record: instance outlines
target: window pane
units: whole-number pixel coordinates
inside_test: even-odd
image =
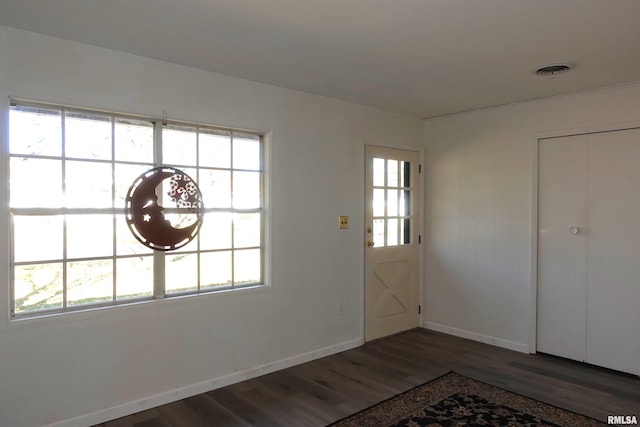
[[[231,168],[231,148],[230,133],[210,131],[201,131],[199,134],[199,165],[202,166],[224,168]]]
[[[117,119],[115,123],[115,160],[121,160],[135,162],[153,163],[153,125],[148,122],[141,122],[121,119]]]
[[[62,139],[61,122],[61,115],[59,111],[27,107],[18,106],[11,107],[9,119],[10,127],[10,153],[17,154],[61,156]]]
[[[22,158],[11,158],[10,163],[10,207],[60,207],[62,204],[62,176],[61,161],[53,160]]]
[[[234,252],[234,275],[235,285],[239,285],[251,283],[259,283],[261,280],[261,270],[260,249],[253,249],[251,250],[240,250]]]
[[[116,260],[116,300],[144,297],[153,295],[153,256],[143,256],[145,257],[122,258]]]
[[[233,172],[233,207],[242,209],[255,208],[259,208],[261,204],[260,183],[260,172]]]
[[[65,169],[65,203],[67,207],[104,208],[112,207],[112,173],[111,164],[104,163],[73,161],[66,161]]]
[[[254,213],[250,214],[238,214],[234,215],[234,248],[243,247],[259,247],[261,239],[261,215],[258,213]]]
[[[152,168],[152,166],[144,165],[135,165],[119,164],[115,163],[115,207],[120,208],[125,208],[125,200],[129,189],[134,182],[134,180],[145,172]]]
[[[229,208],[231,205],[231,177],[230,172],[226,171],[209,170],[201,169],[200,168],[198,185],[202,194],[203,202],[205,208]]]
[[[67,231],[67,258],[83,258],[107,256],[113,255],[113,219],[111,215],[66,215]]]
[[[55,263],[53,264],[44,264],[16,266],[14,270],[15,283],[14,281],[15,312],[20,313],[30,311],[62,307],[63,289],[63,267],[62,263]]]
[[[398,219],[387,219],[387,246],[394,246],[398,245],[399,238],[398,233]]]
[[[387,192],[387,216],[398,216],[398,190],[393,189],[389,189]]]
[[[373,220],[373,240],[376,247],[385,247],[385,237],[384,220],[380,219]]]
[[[381,187],[385,185],[385,160],[381,158],[373,158],[373,185],[376,186]]]
[[[261,169],[260,160],[260,138],[256,135],[234,134],[233,143],[233,169],[244,169],[259,170]]]
[[[373,216],[385,216],[385,189],[373,189]]]
[[[166,255],[166,293],[172,293],[191,290],[197,290],[198,274],[197,254],[180,254],[176,255]]]
[[[16,262],[33,261],[56,260],[62,259],[63,253],[63,216],[13,216],[14,232],[14,256]]]
[[[199,234],[201,250],[221,249],[232,248],[232,236],[231,231],[232,229],[231,214],[225,213],[206,213]]]
[[[68,112],[65,119],[65,155],[69,157],[93,159],[101,159],[110,160],[112,157],[112,146],[111,139],[112,133],[110,117],[92,114]]]
[[[387,187],[398,187],[398,161],[389,159],[387,162],[387,174],[388,172],[387,181]]]
[[[68,262],[67,267],[67,304],[71,306],[96,303],[100,302],[111,301],[113,293],[113,267],[112,260],[95,260],[89,261]]]
[[[216,252],[202,253],[200,256],[201,269],[200,274],[200,283],[202,289],[224,286],[230,286],[232,282],[232,274],[231,251],[225,251],[223,252]]]
[[[189,181],[183,181],[179,174],[174,182],[174,177],[170,177],[162,180],[155,193],[159,195],[159,202],[160,206],[164,207],[163,215],[165,220],[170,222],[171,226],[177,229],[186,228],[196,223],[198,218],[196,212],[190,209],[182,209],[176,213],[175,209],[178,207],[178,202],[184,203],[178,190],[172,191],[172,180],[176,189],[181,186],[184,190],[189,185]],[[197,169],[183,168],[180,170],[189,176],[192,180],[196,180],[197,174]]]
[[[145,254],[152,253],[152,249],[145,246],[136,239],[131,232],[128,226],[124,215],[116,215],[116,254],[120,256],[124,255]]]
[[[196,134],[194,128],[187,128],[169,127],[163,129],[162,136],[162,158],[163,164],[170,165],[178,165],[197,166]]]

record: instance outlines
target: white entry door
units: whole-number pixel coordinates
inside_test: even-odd
[[[541,140],[539,146],[538,328],[537,346],[540,351],[640,375],[640,128]]]
[[[365,266],[365,340],[372,340],[419,326],[419,241],[420,195],[419,156],[418,152],[371,146],[366,147],[366,225],[365,242],[366,247]]]

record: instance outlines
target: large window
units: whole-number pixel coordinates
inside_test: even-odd
[[[18,317],[180,295],[263,285],[264,238],[263,189],[263,142],[260,134],[179,123],[163,124],[159,121],[38,104],[12,102],[10,110],[9,175],[11,234],[11,289],[12,315]],[[127,191],[136,178],[146,171],[158,165],[172,166],[185,172],[197,182],[202,194],[205,210],[203,225],[196,239],[177,250],[168,252],[154,251],[139,243],[129,230],[124,216]]]

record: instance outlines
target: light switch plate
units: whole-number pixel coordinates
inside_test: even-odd
[[[339,216],[339,228],[342,229],[348,229],[349,227],[349,216]]]

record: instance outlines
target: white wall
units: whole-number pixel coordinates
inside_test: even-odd
[[[531,289],[534,150],[534,142],[538,136],[566,133],[570,129],[594,127],[640,120],[640,84],[629,85],[451,115],[425,120],[426,192],[425,215],[426,245],[425,250],[424,323],[427,327],[523,351],[528,351],[531,337],[530,322],[533,300]]]
[[[331,352],[358,345],[362,341],[363,289],[364,142],[381,142],[422,147],[423,124],[420,120],[388,113],[357,105],[76,43],[0,26],[0,123],[2,147],[7,147],[8,97],[14,97],[162,117],[164,109],[170,118],[270,132],[271,147],[268,177],[271,186],[268,216],[270,223],[270,289],[184,298],[11,323],[8,318],[8,264],[5,246],[0,251],[0,425],[29,427],[66,420],[66,425],[82,425],[120,415]],[[338,215],[350,215],[352,228],[343,232],[337,229]],[[3,149],[0,176],[6,173],[5,153]],[[0,198],[6,201],[6,186],[0,186]],[[0,227],[0,239],[6,241],[6,227]],[[338,303],[344,303],[344,315],[338,315]],[[6,223],[6,206],[0,219]]]

